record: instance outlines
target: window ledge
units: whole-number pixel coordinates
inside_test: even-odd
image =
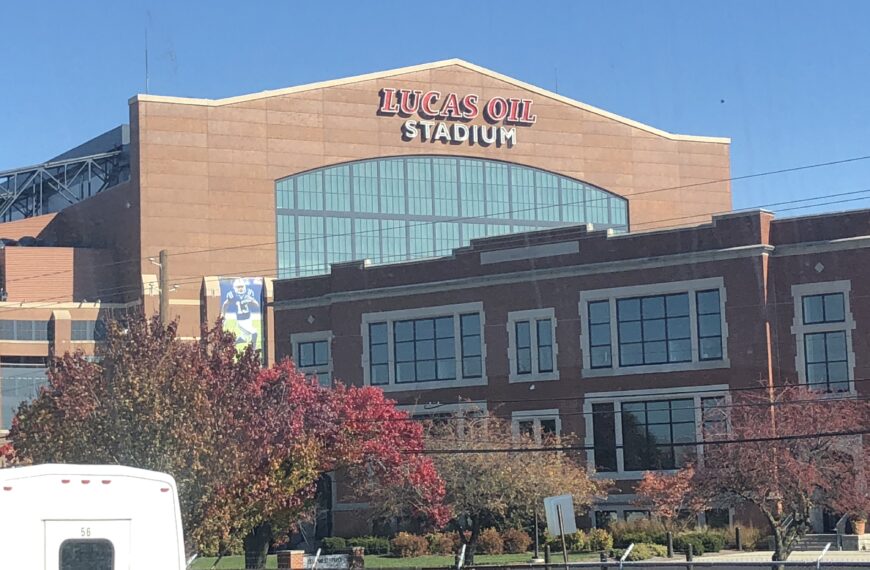
[[[461,387],[484,386],[488,383],[486,377],[457,380],[429,381],[421,382],[413,382],[394,384],[378,385],[376,384],[371,386],[380,388],[385,392],[417,391]]]
[[[583,368],[581,378],[591,378],[621,376],[637,374],[663,373],[687,371],[694,371],[730,368],[730,359],[726,358],[722,360],[650,365],[610,368]]]
[[[509,383],[531,383],[543,381],[555,381],[561,379],[558,370],[557,371],[544,373],[516,375],[512,373],[509,377]]]

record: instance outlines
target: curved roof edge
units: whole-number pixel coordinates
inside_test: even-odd
[[[159,102],[216,107],[250,101],[354,83],[455,65],[483,74],[560,102],[672,140],[730,144],[732,139],[725,137],[697,136],[671,133],[581,102],[537,86],[527,83],[460,59],[448,59],[434,62],[331,80],[219,99],[213,99],[137,94],[129,99],[129,103],[140,102]]]

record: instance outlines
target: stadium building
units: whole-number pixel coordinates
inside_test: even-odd
[[[0,387],[0,429],[8,427],[15,407],[42,383],[48,357],[74,348],[91,354],[102,333],[101,318],[133,308],[156,312],[162,294],[169,317],[180,319],[181,337],[195,340],[202,324],[223,315],[241,342],[261,346],[269,363],[277,357],[273,302],[273,280],[327,274],[331,264],[363,259],[382,264],[446,255],[474,239],[575,225],[620,233],[709,222],[712,214],[730,210],[729,139],[668,133],[457,59],[417,66],[218,100],[142,95],[129,99],[129,122],[42,164],[0,172]],[[157,276],[164,269],[168,285],[161,292]],[[324,355],[311,353],[311,363]]]

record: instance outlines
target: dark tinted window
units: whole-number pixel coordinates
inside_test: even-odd
[[[60,570],[114,570],[114,547],[110,541],[103,539],[96,540],[66,540],[61,544],[59,554],[59,564]]]

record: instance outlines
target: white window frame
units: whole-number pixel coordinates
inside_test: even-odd
[[[585,442],[588,470],[595,478],[621,480],[630,480],[641,479],[646,471],[626,471],[624,467],[624,456],[621,409],[622,403],[637,401],[674,400],[692,398],[695,415],[696,451],[698,459],[703,462],[703,419],[700,400],[711,397],[724,396],[726,406],[731,406],[731,398],[728,385],[720,384],[648,390],[639,390],[604,392],[590,392],[585,395],[583,409],[585,421]],[[606,404],[611,402],[614,407],[614,424],[617,466],[617,472],[595,472],[593,417],[592,404]],[[668,469],[657,471],[661,473],[675,473],[679,469]]]
[[[333,385],[333,370],[332,343],[333,335],[331,331],[321,331],[291,334],[290,338],[291,342],[291,351],[298,370],[308,375],[318,375],[318,380],[324,372],[328,374],[329,380],[328,386]],[[327,344],[327,367],[320,366],[302,367],[298,361],[298,346],[300,343],[315,342],[320,342],[325,340]]]
[[[554,409],[512,411],[511,424],[512,435],[516,436],[520,436],[519,426],[521,421],[533,421],[533,436],[536,443],[541,443],[542,439],[541,420],[555,420],[556,429],[555,434],[561,437],[562,429],[562,424],[559,409]]]
[[[511,312],[508,314],[507,327],[509,343],[508,353],[510,366],[509,383],[545,381],[559,380],[558,358],[558,343],[556,337],[557,322],[554,308],[540,308],[535,309]],[[553,353],[553,370],[549,372],[539,372],[537,321],[548,318],[551,322],[552,347]],[[530,374],[518,374],[516,323],[529,320],[530,326],[532,370]]]
[[[386,322],[388,341],[388,383],[375,385],[386,392],[403,391],[416,391],[446,388],[487,385],[486,356],[485,315],[482,302],[468,303],[369,313],[362,314],[361,323],[361,336],[363,341],[362,362],[364,385],[371,386],[369,324]],[[395,384],[395,342],[392,323],[403,320],[445,317],[454,317],[454,338],[456,350],[455,358],[457,370],[455,379]],[[462,378],[461,314],[476,313],[480,318],[481,354],[481,376],[476,378]]]
[[[465,430],[464,415],[477,415],[480,417],[488,417],[487,401],[483,400],[472,401],[446,404],[447,403],[434,402],[410,404],[401,404],[396,406],[397,409],[407,412],[412,420],[425,421],[430,414],[451,414],[461,417],[460,421],[456,422],[457,435],[462,436]]]
[[[852,332],[857,326],[852,312],[850,299],[851,285],[851,280],[840,280],[826,282],[799,284],[793,285],[791,289],[794,306],[794,315],[791,331],[795,338],[795,345],[796,351],[795,362],[798,379],[801,384],[807,385],[805,345],[805,336],[812,333],[835,332],[844,331],[846,336],[847,370],[850,391],[833,393],[838,395],[856,393],[854,373],[855,363],[855,356],[853,348]],[[844,314],[845,318],[843,322],[830,323],[804,324],[803,305],[803,297],[815,295],[833,294],[842,292],[844,301]]]
[[[581,329],[582,376],[587,378],[617,376],[635,374],[705,370],[730,368],[730,360],[728,354],[728,325],[725,311],[727,294],[722,276],[701,279],[586,291],[580,291],[579,310]],[[654,364],[631,366],[620,366],[617,310],[617,300],[625,298],[675,294],[688,293],[689,300],[690,334],[692,350],[692,360],[687,362]],[[714,289],[719,290],[722,345],[722,360],[701,360],[698,347],[698,329],[697,292]],[[611,368],[592,368],[589,347],[590,342],[588,308],[589,303],[597,301],[608,301],[610,310]]]

